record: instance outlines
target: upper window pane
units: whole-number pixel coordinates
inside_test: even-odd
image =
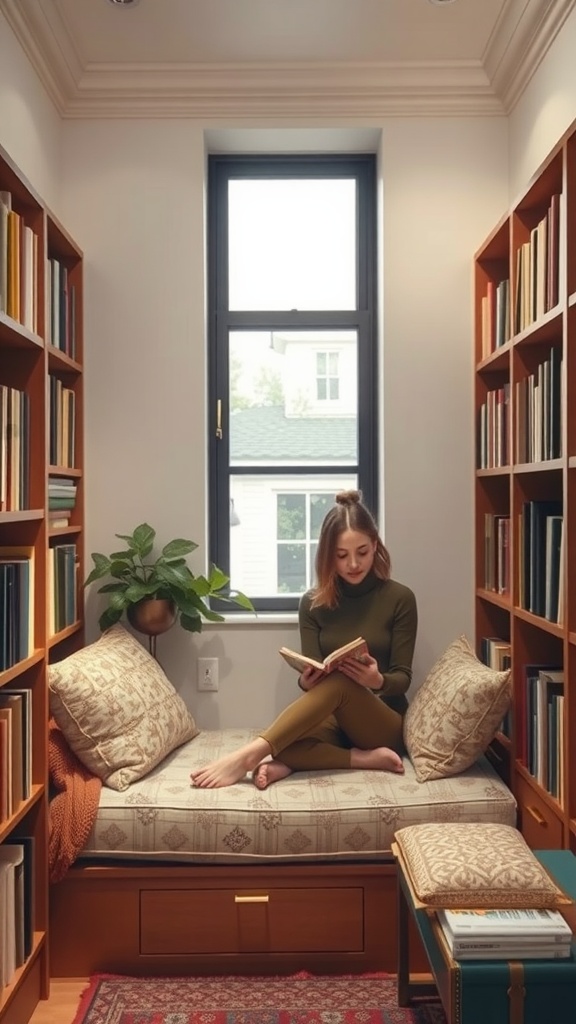
[[[229,333],[230,466],[308,465],[354,464],[358,457],[358,339],[356,330],[333,329],[328,331],[306,330],[233,331]]]
[[[357,308],[356,277],[356,181],[352,179],[325,179],[319,180],[298,179],[286,180],[239,179],[229,181],[229,308],[233,311],[262,310],[274,311],[285,310],[352,310]]]

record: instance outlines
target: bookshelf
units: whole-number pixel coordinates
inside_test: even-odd
[[[475,255],[474,400],[476,431],[475,511],[475,629],[477,652],[485,661],[496,655],[512,666],[513,706],[487,753],[518,799],[521,831],[533,849],[567,848],[576,854],[576,593],[572,580],[576,579],[576,121],[553,149],[527,187]]]
[[[83,422],[82,253],[8,155],[0,147],[0,874],[15,899],[9,927],[15,931],[14,952],[0,961],[0,1024],[22,1024],[30,1018],[39,999],[47,997],[49,986],[48,939],[48,734],[47,664],[66,656],[83,643],[84,633],[80,584],[84,571]],[[22,864],[3,869],[3,863],[13,860],[12,851],[22,854]]]

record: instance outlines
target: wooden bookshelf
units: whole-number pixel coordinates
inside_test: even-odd
[[[475,633],[478,656],[482,656],[486,637],[508,642],[513,681],[513,708],[488,754],[519,800],[519,826],[533,849],[568,848],[576,853],[576,640],[576,312],[576,121],[554,148],[522,194],[475,255],[474,389],[476,426],[475,521]],[[506,298],[504,310],[495,296]]]
[[[17,965],[6,984],[0,986],[0,1024],[22,1024],[30,1018],[38,1001],[49,994],[48,935],[48,721],[47,666],[81,646],[84,639],[81,584],[84,572],[83,423],[82,253],[8,155],[0,147],[0,199],[11,208],[10,227],[6,232],[7,214],[0,208],[0,390],[0,538],[0,709],[10,691],[20,691],[28,727],[18,731],[21,738],[9,761],[11,776],[21,760],[22,780],[10,788],[10,804],[0,814],[0,853],[11,845],[25,845],[25,879],[30,885],[24,900],[26,951],[17,953]],[[69,622],[59,628],[51,628],[56,583],[52,580],[51,549],[58,544],[73,546],[74,556],[64,590]],[[50,400],[51,377],[65,395],[66,424],[62,424],[62,408],[57,415]],[[51,492],[57,487],[62,507],[54,527]],[[62,464],[50,462],[52,451],[63,452]],[[57,262],[59,278],[53,283],[53,268]],[[8,598],[16,586],[19,600]]]

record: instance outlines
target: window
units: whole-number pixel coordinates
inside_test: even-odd
[[[333,494],[311,493],[292,493],[277,494],[277,578],[276,585],[278,594],[302,594],[314,583],[314,561],[321,524],[325,514],[333,502]]]
[[[208,215],[209,297],[209,511],[211,559],[229,573],[232,586],[249,594],[258,610],[296,609],[300,594],[313,583],[315,550],[321,521],[337,490],[359,487],[375,514],[377,453],[375,435],[377,365],[375,335],[375,157],[363,155],[302,157],[210,157],[209,162]]]
[[[339,397],[338,356],[338,352],[318,352],[316,360],[317,364],[316,377],[316,382],[317,398],[321,401],[333,400],[337,401]]]

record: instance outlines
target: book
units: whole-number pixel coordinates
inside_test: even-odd
[[[520,937],[535,942],[549,936],[571,942],[572,930],[560,911],[549,909],[477,909],[457,910],[443,909],[438,911],[439,920],[444,924],[454,938],[492,939],[513,937],[515,941]]]
[[[301,672],[308,667],[312,667],[327,674],[337,668],[340,663],[350,657],[365,663],[369,655],[368,647],[363,637],[359,637],[354,640],[342,646],[330,654],[321,662],[285,647],[279,648],[279,653],[289,665],[297,671]]]
[[[444,940],[451,956],[456,959],[468,960],[477,959],[565,959],[571,957],[573,936],[569,925],[558,911],[521,910],[477,910],[463,911],[437,910],[437,917]]]
[[[0,717],[0,824],[9,817],[9,783],[8,776],[9,766],[8,733],[9,725],[8,721]]]
[[[13,977],[17,966],[17,918],[16,893],[17,886],[16,877],[16,866],[21,863],[23,855],[22,847],[3,843],[0,847],[0,906],[4,909],[0,921],[0,936],[3,940],[0,944],[0,980],[3,972],[4,984],[9,984]]]
[[[499,949],[484,950],[458,949],[450,950],[452,957],[459,960],[496,960],[571,959],[571,946],[546,946],[522,947],[507,945]]]
[[[24,757],[24,721],[23,698],[20,694],[10,693],[1,689],[0,694],[0,709],[9,709],[11,713],[10,720],[11,736],[10,740],[11,764],[9,770],[11,778],[11,797],[12,813],[15,813],[24,798],[24,767],[23,763]]]
[[[17,923],[20,934],[18,948],[23,945],[23,961],[31,955],[33,947],[35,918],[34,905],[35,860],[34,855],[35,841],[33,836],[11,836],[4,840],[5,845],[12,845],[22,850],[22,859],[16,866],[16,895],[19,905]]]

